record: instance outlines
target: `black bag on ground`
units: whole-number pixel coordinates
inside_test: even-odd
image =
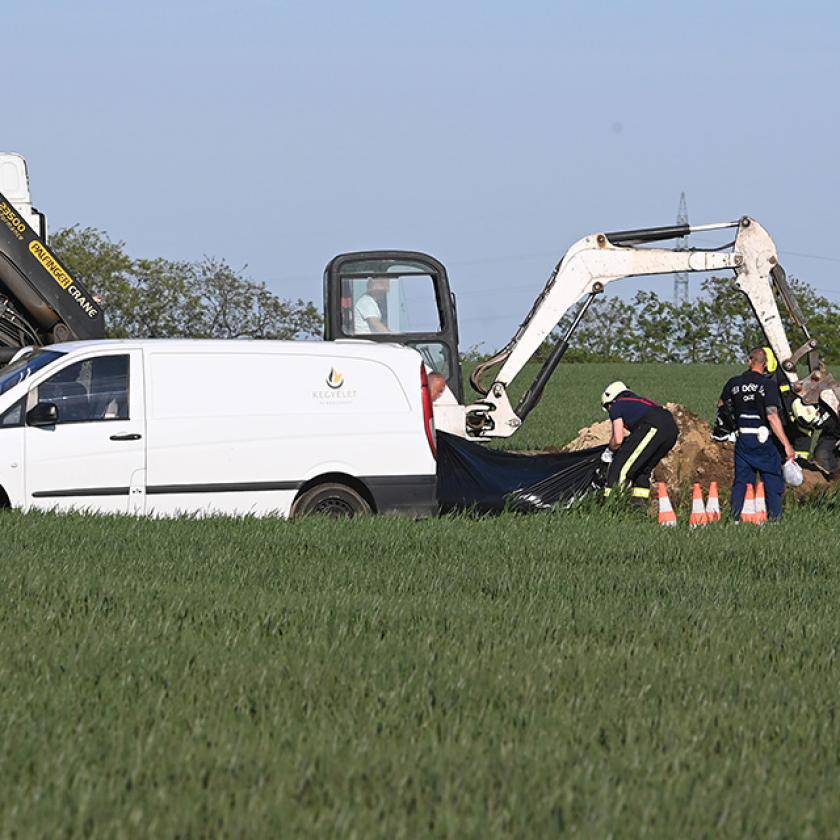
[[[480,512],[499,512],[507,508],[525,512],[542,510],[563,502],[570,503],[593,489],[601,462],[600,457],[605,447],[596,447],[575,452],[528,455],[501,451],[442,432],[437,432],[437,497],[442,511],[469,510]]]

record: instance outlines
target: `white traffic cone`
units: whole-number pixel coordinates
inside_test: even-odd
[[[706,515],[709,523],[721,520],[721,513],[719,499],[718,483],[715,480],[710,483],[708,498],[706,506]]]
[[[693,484],[693,491],[692,506],[689,523],[691,528],[695,528],[701,526],[706,525],[708,521],[704,506],[701,487],[699,483]]]
[[[755,509],[756,515],[754,520],[756,524],[762,524],[768,521],[765,494],[765,489],[763,481],[758,481],[756,486],[755,497]]]
[[[658,487],[658,496],[659,506],[658,521],[660,525],[667,526],[677,526],[677,518],[668,495],[666,486],[663,482],[659,482]]]
[[[756,513],[754,489],[753,484],[748,482],[745,497],[739,521],[756,524]]]

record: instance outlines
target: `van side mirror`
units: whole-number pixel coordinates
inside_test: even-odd
[[[56,424],[58,420],[58,408],[54,403],[48,402],[39,403],[27,412],[26,419],[27,424],[31,426],[48,426]]]

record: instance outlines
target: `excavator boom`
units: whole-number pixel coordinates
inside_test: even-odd
[[[735,286],[746,295],[770,346],[774,351],[794,389],[807,404],[821,400],[839,414],[840,385],[826,372],[817,352],[817,342],[809,336],[803,318],[787,286],[772,239],[759,223],[746,216],[737,221],[698,226],[680,226],[594,234],[577,241],[559,262],[525,320],[506,347],[474,369],[470,383],[484,398],[466,408],[466,429],[471,436],[482,438],[507,437],[514,433],[539,400],[545,386],[568,346],[572,335],[589,305],[612,282],[631,276],[731,270],[735,273]],[[508,387],[569,310],[582,300],[582,304],[567,334],[558,342],[532,384],[514,409],[509,400]],[[738,229],[730,250],[675,250],[645,246],[649,243],[681,237],[691,233],[729,228]],[[776,300],[777,290],[792,318],[805,332],[806,345],[792,352]],[[798,380],[797,361],[808,354],[809,376]],[[483,381],[490,369],[499,369],[489,387]]]

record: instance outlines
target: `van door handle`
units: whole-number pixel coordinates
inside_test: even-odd
[[[116,434],[110,436],[110,440],[115,441],[135,441],[141,439],[141,435],[137,433],[127,433],[125,434]]]

